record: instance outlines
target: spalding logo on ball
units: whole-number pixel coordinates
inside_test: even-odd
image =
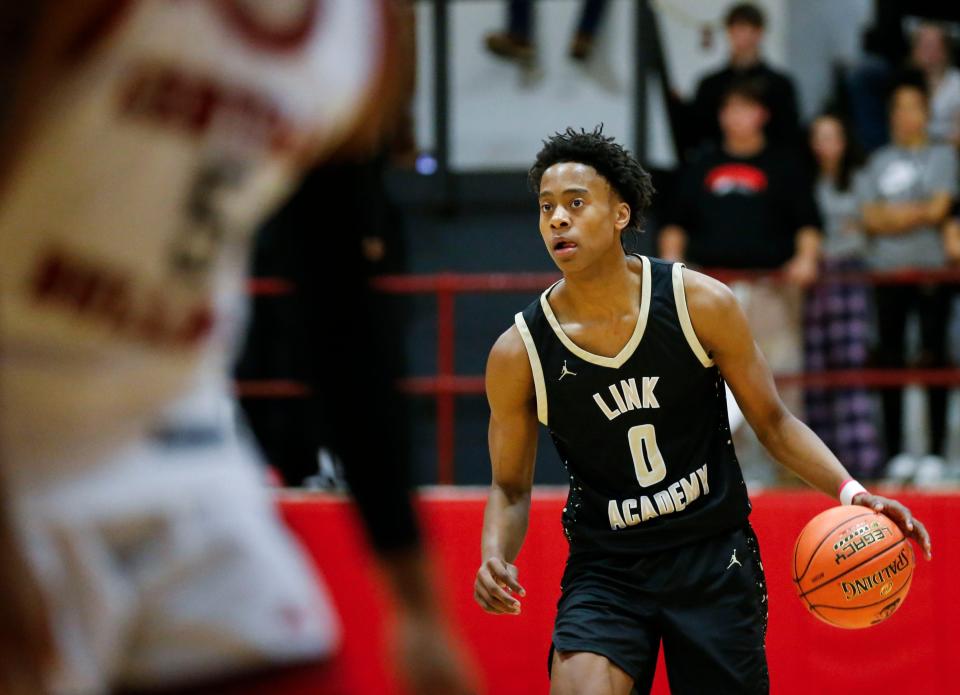
[[[833,626],[851,629],[870,627],[887,619],[901,606],[909,590],[915,565],[913,548],[895,523],[885,516],[861,506],[846,505],[832,508],[814,517],[799,535],[794,549],[793,578],[801,598],[816,617]]]

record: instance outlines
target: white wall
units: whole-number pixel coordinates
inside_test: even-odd
[[[450,80],[451,164],[454,170],[487,170],[527,168],[544,137],[569,125],[588,128],[602,121],[606,131],[631,146],[635,142],[633,130],[634,26],[635,3],[631,0],[612,0],[598,38],[596,55],[587,66],[580,66],[565,55],[581,4],[576,0],[543,0],[537,3],[537,31],[540,71],[531,76],[512,64],[496,59],[485,51],[482,39],[487,32],[504,27],[505,3],[489,0],[453,0],[447,4],[450,17]],[[681,94],[690,95],[700,75],[722,63],[727,49],[721,20],[729,3],[718,0],[651,0],[658,13],[672,84]],[[416,107],[419,145],[427,150],[435,144],[432,104],[433,87],[431,3],[423,0],[418,3],[419,80]],[[784,66],[787,54],[787,5],[807,0],[764,0],[759,3],[768,14],[767,54],[772,64]],[[646,135],[652,163],[669,166],[673,160],[663,107],[654,81],[650,85],[650,132]],[[712,25],[714,40],[710,50],[701,48],[701,30],[704,25]]]
[[[864,26],[872,20],[873,0],[792,0],[788,5],[788,48],[789,62],[796,84],[803,118],[808,121],[821,110],[832,86],[832,63],[839,62],[849,65],[857,60],[861,53],[861,36]]]
[[[671,87],[685,98],[692,98],[699,80],[703,74],[720,68],[725,62],[728,50],[723,20],[727,8],[734,3],[715,0],[650,0],[652,8],[657,15]],[[648,160],[654,165],[671,168],[677,161],[670,142],[665,109],[655,80],[650,81],[650,132],[648,136]],[[767,35],[765,39],[765,55],[772,65],[782,67],[786,64],[785,54],[787,30],[785,16],[788,0],[763,0],[756,3],[765,11],[767,19]],[[704,46],[702,40],[705,31],[709,32],[711,39],[709,46]]]
[[[698,80],[704,72],[716,69],[722,65],[728,52],[723,22],[727,8],[734,3],[715,0],[651,0],[651,5],[658,14],[671,79],[676,89],[685,96],[692,96]],[[767,35],[765,41],[765,54],[771,64],[781,68],[786,66],[787,8],[789,0],[762,0],[755,3],[764,10],[767,18]],[[713,40],[711,48],[705,50],[701,45],[702,29],[705,25],[712,29]]]

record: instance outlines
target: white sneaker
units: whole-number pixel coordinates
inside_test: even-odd
[[[920,458],[914,478],[915,484],[919,487],[933,487],[938,485],[945,480],[946,466],[945,460],[941,457],[936,455],[927,455]]]
[[[919,462],[914,456],[905,452],[901,452],[892,458],[888,463],[886,468],[885,475],[891,482],[902,483],[906,482],[911,479],[916,474]]]

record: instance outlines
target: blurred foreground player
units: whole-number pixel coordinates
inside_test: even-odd
[[[0,297],[0,455],[13,521],[44,597],[56,658],[45,679],[56,693],[94,693],[132,689],[228,692],[226,678],[262,667],[322,662],[337,648],[338,628],[324,590],[283,528],[260,481],[257,456],[229,431],[223,407],[231,390],[225,373],[245,310],[244,274],[249,233],[295,184],[302,169],[376,130],[390,99],[394,9],[373,0],[196,0],[192,2],[99,0],[4,8],[3,25],[17,40],[3,43],[6,96],[0,189],[0,255],[5,261]],[[463,693],[461,670],[432,598],[407,501],[410,542],[380,556],[400,603],[403,655],[416,692]],[[13,547],[0,558],[0,598],[28,595],[32,589]],[[9,612],[35,635],[31,653],[43,659],[44,623],[25,606]],[[9,671],[20,647],[3,641],[0,670]],[[255,692],[279,692],[261,679]],[[315,688],[325,693],[321,668]]]
[[[570,475],[570,494],[561,521],[570,546],[550,651],[552,694],[607,695],[650,692],[659,646],[663,642],[671,691],[678,695],[767,693],[770,688],[765,654],[766,590],[756,537],[748,522],[750,505],[729,432],[724,383],[728,383],[747,419],[774,458],[813,486],[844,501],[884,511],[930,555],[929,536],[900,503],[870,494],[854,481],[821,441],[782,405],[764,358],[755,345],[742,311],[727,286],[682,265],[623,253],[621,234],[636,228],[653,192],[649,177],[630,154],[598,130],[591,133],[568,130],[547,140],[529,174],[539,196],[541,237],[563,277],[520,314],[491,350],[486,377],[491,413],[489,437],[493,474],[482,539],[483,560],[475,581],[475,600],[489,613],[518,614],[523,593],[515,564],[527,527],[539,422],[546,426]]]
[[[52,658],[52,640],[42,598],[28,567],[6,507],[0,509],[0,557],[4,561],[0,568],[0,693],[7,695],[36,695],[43,692],[44,686],[42,673]]]

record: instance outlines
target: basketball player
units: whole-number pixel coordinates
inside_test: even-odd
[[[489,437],[493,474],[482,539],[483,560],[475,581],[475,599],[488,613],[518,614],[523,593],[515,564],[527,526],[539,421],[547,427],[570,477],[570,494],[561,521],[570,546],[550,651],[551,693],[581,695],[643,693],[651,688],[659,644],[663,642],[672,693],[766,693],[769,687],[765,655],[766,591],[756,538],[747,521],[750,505],[731,441],[725,405],[724,382],[728,383],[752,426],[775,459],[822,492],[886,513],[930,555],[930,540],[923,526],[898,502],[872,495],[849,479],[843,467],[812,432],[784,408],[735,298],[723,284],[676,264],[623,253],[620,236],[636,228],[653,192],[649,177],[632,156],[598,129],[590,133],[568,130],[547,140],[529,174],[539,196],[541,237],[563,277],[520,314],[491,350],[486,376],[491,415]]]
[[[0,570],[0,693],[7,695],[36,695],[43,692],[44,685],[42,675],[52,656],[52,639],[46,617],[42,597],[28,569],[12,522],[8,517],[8,509],[2,508],[0,512],[0,558],[4,559]]]
[[[337,648],[338,629],[325,591],[280,523],[260,482],[257,456],[230,431],[228,364],[244,311],[248,235],[293,186],[303,168],[376,132],[394,79],[384,68],[397,66],[387,2],[372,0],[89,0],[8,4],[2,9],[4,86],[0,183],[0,440],[7,501],[28,561],[17,564],[18,549],[0,545],[0,598],[17,597],[10,615],[25,629],[23,646],[0,640],[0,672],[25,684],[39,674],[14,675],[8,662],[26,648],[42,663],[46,621],[54,635],[55,663],[43,678],[57,694],[191,687],[207,692],[229,692],[215,682],[253,668],[323,661]],[[462,670],[432,596],[420,550],[416,543],[380,556],[401,608],[402,655],[416,692],[464,693]],[[42,587],[47,619],[38,618],[25,564]],[[274,692],[261,680],[257,692]]]

